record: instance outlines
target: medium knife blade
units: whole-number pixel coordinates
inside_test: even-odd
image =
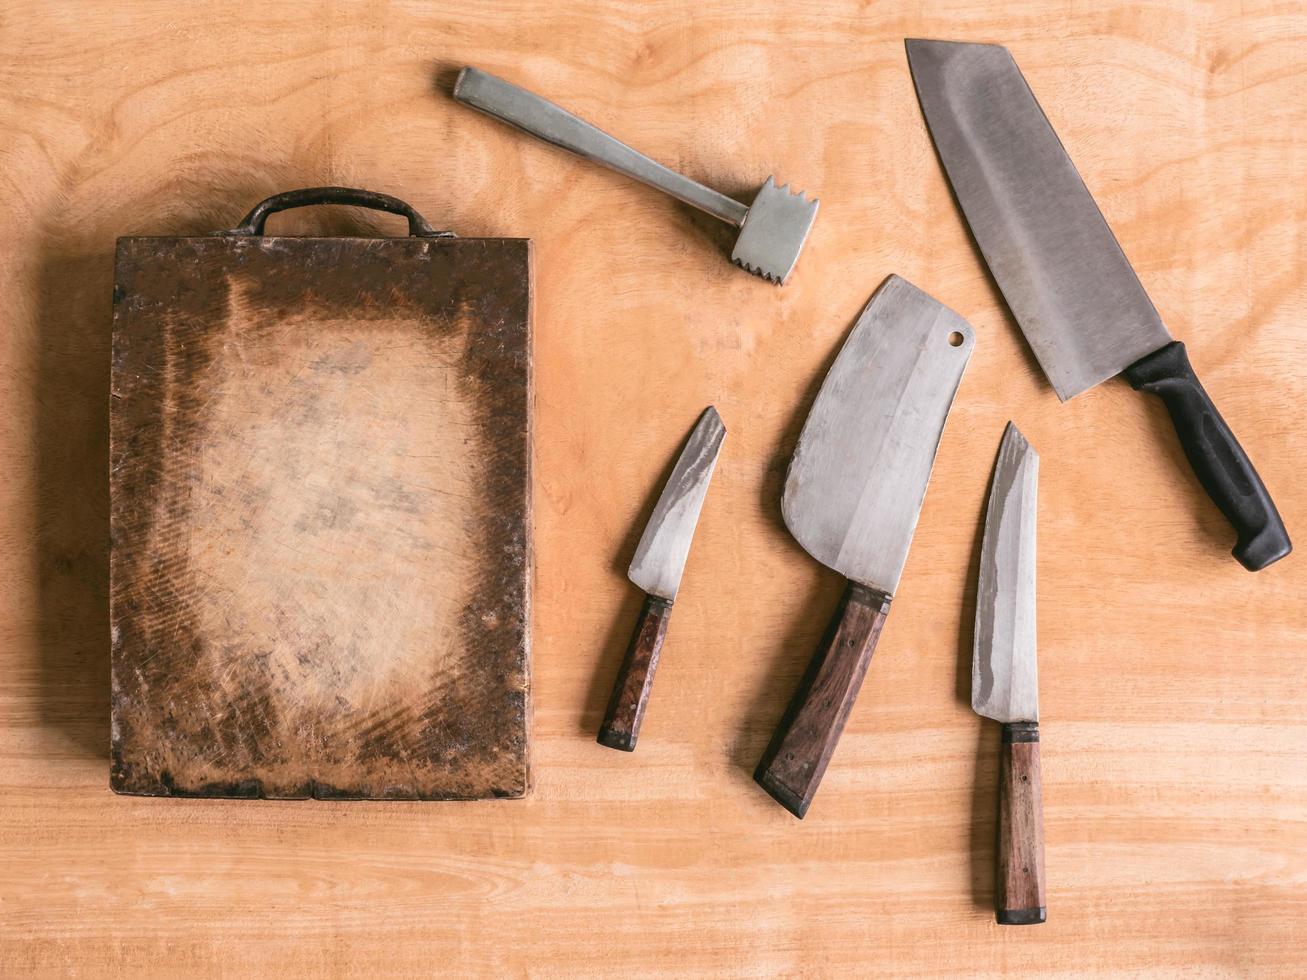
[[[789,468],[782,503],[783,518],[792,534],[814,558],[858,583],[893,597],[911,542],[945,421],[974,345],[973,330],[964,319],[904,279],[891,274],[868,302],[828,373],[803,428]]]
[[[627,575],[631,581],[649,594],[672,602],[676,597],[693,536],[723,442],[726,430],[715,408],[710,406],[702,413],[661,494],[639,542]]]
[[[1064,401],[1116,374],[1163,399],[1188,461],[1205,490],[1237,532],[1233,555],[1249,570],[1260,570],[1290,553],[1292,545],[1276,508],[1253,465],[1194,372],[1183,343],[1173,340],[1008,50],[995,45],[909,39],[906,43],[909,63],[926,122],[961,209],[1005,299],[1059,397]]]
[[[978,714],[1005,723],[1038,720],[1035,589],[1037,492],[1039,456],[1013,423],[1009,422],[1002,440],[994,470],[987,509],[978,582],[972,674],[972,707]]]

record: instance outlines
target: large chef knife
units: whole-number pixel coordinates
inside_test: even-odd
[[[1000,924],[1032,924],[1045,922],[1046,914],[1038,714],[1035,606],[1036,522],[1039,456],[1011,422],[1002,439],[991,485],[979,569],[972,675],[972,707],[978,714],[1002,723],[998,856],[997,919]]]
[[[601,744],[628,752],[635,749],[663,642],[697,522],[726,432],[715,407],[704,410],[662,491],[644,531],[627,576],[646,593],[644,605],[618,675],[598,738]]]
[[[1196,377],[1182,343],[1172,339],[1009,52],[1001,46],[910,39],[906,42],[909,62],[926,122],[963,213],[1002,293],[1059,397],[1064,401],[1119,373],[1135,388],[1153,392],[1164,400],[1188,460],[1203,487],[1238,533],[1233,555],[1249,570],[1261,569],[1290,553],[1291,544],[1277,511],[1255,469]]]
[[[784,523],[810,555],[850,580],[831,625],[755,773],[755,779],[783,806],[800,819],[807,812],[854,703],[884,623],[905,562],[946,418],[973,346],[972,329],[961,317],[901,278],[891,275],[873,295],[842,347],[821,388],[806,421],[789,468],[782,503]]]

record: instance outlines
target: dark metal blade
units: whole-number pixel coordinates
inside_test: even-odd
[[[907,40],[908,59],[927,125],[967,222],[1007,302],[1059,397],[1065,400],[1117,374],[1142,357],[1164,346],[1171,338],[1084,183],[1009,52],[999,45]]]

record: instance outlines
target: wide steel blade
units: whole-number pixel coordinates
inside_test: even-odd
[[[1122,250],[1009,52],[1002,46],[909,39],[907,46],[909,63],[928,128],[968,224],[1006,301],[1059,397],[1064,401],[1112,376],[1171,339]]]
[[[806,421],[789,468],[782,503],[784,522],[802,546],[815,558],[855,581],[893,596],[905,562],[945,421],[974,344],[972,330],[965,320],[905,280],[891,275],[873,295],[845,342],[827,376]]]
[[[1010,421],[1001,443],[991,485],[982,548],[978,584],[972,679],[972,706],[978,714],[1003,722],[1038,721],[1035,590],[1037,492],[1039,456]]]
[[[628,572],[629,579],[649,594],[673,601],[677,592],[702,506],[725,435],[725,429],[715,408],[710,406],[702,413],[663,490],[640,540]]]

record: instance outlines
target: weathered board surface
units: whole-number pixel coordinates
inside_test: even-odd
[[[1299,978],[1307,974],[1307,585],[1307,7],[1281,0],[939,0],[935,3],[839,0],[558,0],[58,3],[0,0],[0,193],[6,218],[0,280],[0,972],[20,976],[431,976],[699,976]],[[318,184],[350,184],[394,193],[461,235],[532,237],[535,268],[535,586],[533,612],[533,792],[529,799],[448,805],[164,800],[108,791],[108,371],[115,239],[126,234],[205,234],[275,191]],[[1116,381],[1060,405],[978,260],[929,142],[903,55],[905,35],[1008,43],[1158,306],[1269,486],[1300,551],[1255,576],[1229,558],[1230,530],[1189,473],[1162,405]],[[977,343],[942,441],[906,568],[866,683],[807,819],[797,822],[752,782],[752,772],[841,595],[842,581],[807,558],[782,525],[779,502],[786,466],[816,387],[872,288],[892,271],[923,287],[972,323]],[[994,448],[1010,418],[1041,452],[1038,625],[1048,924],[1021,930],[994,924],[1000,731],[969,708],[975,577]],[[732,230],[652,191],[529,139],[447,98],[456,68],[470,62],[556,98],[655,157],[725,191],[746,193],[772,172],[821,198],[821,212],[789,285],[778,289],[730,265]],[[642,598],[624,575],[687,421],[711,402],[731,429],[697,530],[636,753],[617,753],[594,742]],[[275,233],[403,232],[400,219],[339,210],[273,217]]]
[[[523,796],[528,778],[529,612],[529,245],[523,240],[294,237],[127,238],[119,242],[115,278],[110,427],[112,702],[112,786],[120,792],[146,795],[425,799]]]

